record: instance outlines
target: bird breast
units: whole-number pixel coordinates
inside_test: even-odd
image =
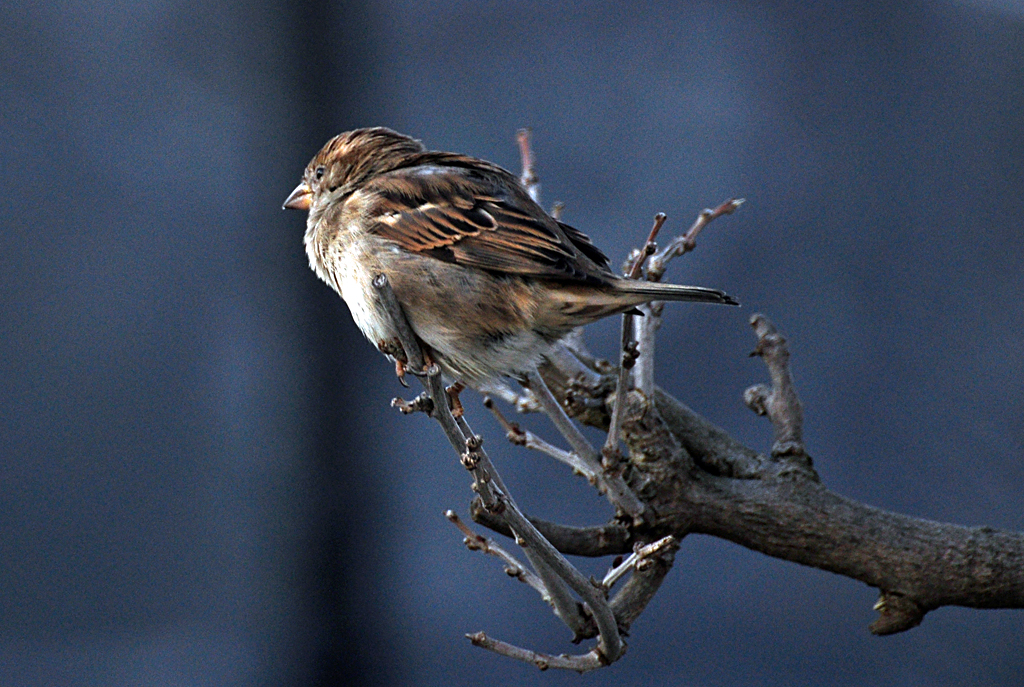
[[[387,276],[413,330],[429,348],[447,373],[472,385],[501,375],[530,369],[551,344],[552,336],[538,331],[538,285],[531,280],[474,270],[402,249],[394,242],[367,233],[343,232],[326,239],[316,237],[306,245],[311,264],[318,274],[344,298],[358,327],[374,346],[397,337],[388,315],[379,307],[372,281],[379,273]]]

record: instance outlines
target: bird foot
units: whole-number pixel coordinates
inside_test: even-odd
[[[452,415],[457,418],[463,417],[464,413],[464,408],[458,395],[465,389],[465,385],[457,381],[445,388],[446,393],[449,397]]]
[[[397,359],[395,361],[395,373],[399,381],[405,388],[409,388],[409,384],[407,382],[405,378],[407,367],[405,363],[401,360]]]

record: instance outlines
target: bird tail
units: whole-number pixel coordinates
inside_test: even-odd
[[[555,328],[564,327],[568,324],[573,327],[590,323],[611,315],[631,311],[639,305],[653,301],[685,301],[737,305],[737,301],[723,291],[708,288],[616,278],[602,288],[596,288],[592,286],[563,285],[549,301],[557,307],[540,318]]]
[[[656,300],[702,302],[729,305],[739,305],[738,301],[721,290],[695,286],[680,285],[629,279],[617,279],[614,283],[615,291],[626,294],[635,295],[637,304]]]

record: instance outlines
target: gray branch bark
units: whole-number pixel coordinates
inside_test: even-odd
[[[758,354],[763,357],[775,384],[748,390],[751,408],[771,419],[777,437],[771,455],[757,454],[659,388],[651,401],[635,390],[628,395],[622,425],[623,440],[630,452],[628,483],[654,518],[630,530],[633,541],[669,534],[681,539],[691,532],[712,535],[777,558],[825,570],[859,580],[879,590],[878,617],[869,629],[876,634],[890,634],[915,627],[929,610],[948,605],[978,608],[1024,608],[1024,534],[988,528],[940,523],[882,510],[838,495],[821,484],[802,443],[802,411],[789,370],[785,341],[765,317],[756,314],[751,320],[758,335]],[[542,370],[553,389],[573,389],[573,370],[552,364]],[[587,407],[577,417],[605,429],[610,414]],[[582,547],[572,541],[562,543],[570,549]]]

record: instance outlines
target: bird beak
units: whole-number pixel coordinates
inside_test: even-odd
[[[310,210],[312,191],[306,183],[302,182],[294,189],[284,202],[282,209]]]

